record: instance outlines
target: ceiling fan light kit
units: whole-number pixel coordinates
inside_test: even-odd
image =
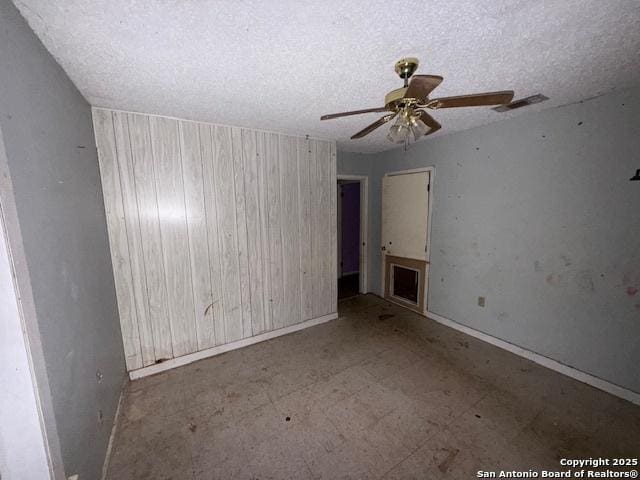
[[[430,132],[430,128],[421,119],[421,114],[416,115],[412,112],[403,109],[398,115],[395,123],[391,128],[386,138],[393,143],[402,144],[407,143],[412,134],[414,141],[417,141],[423,136]]]
[[[514,91],[502,91],[431,99],[429,95],[443,80],[442,76],[428,75],[414,75],[419,63],[417,58],[410,57],[399,60],[395,65],[395,71],[404,82],[404,86],[389,92],[385,97],[385,106],[321,116],[321,120],[327,120],[346,116],[378,112],[390,112],[354,135],[350,139],[361,138],[395,118],[395,122],[390,129],[386,139],[394,143],[407,145],[411,139],[415,141],[440,129],[441,125],[424,109],[435,109],[480,106],[507,105],[513,100]]]
[[[429,132],[429,128],[420,118],[412,117],[411,119],[410,128],[412,133],[414,137],[414,141],[418,141],[421,137],[425,135]]]
[[[400,144],[405,142],[408,137],[409,133],[409,127],[402,122],[398,121],[396,124],[391,127],[389,132],[387,136],[388,140],[394,143],[398,143]]]

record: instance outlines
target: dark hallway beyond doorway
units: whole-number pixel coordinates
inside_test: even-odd
[[[361,186],[358,181],[348,180],[338,180],[338,262],[338,298],[342,299],[357,295],[360,291],[360,190]]]
[[[338,298],[339,300],[351,297],[358,295],[359,291],[359,275],[357,272],[356,274],[346,275],[338,279]]]

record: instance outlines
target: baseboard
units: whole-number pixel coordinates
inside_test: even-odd
[[[121,407],[124,395],[124,392],[127,381],[126,377],[121,388],[118,402],[111,430],[102,470],[101,479],[105,480],[107,476],[109,464],[116,432],[119,422]]]
[[[336,319],[338,316],[337,312],[305,321],[301,323],[267,332],[251,337],[196,352],[138,369],[129,372],[129,376],[132,381],[146,376],[152,375],[197,361],[264,341],[311,327]]]
[[[558,372],[586,384],[631,402],[640,406],[640,393],[622,387],[544,356],[479,331],[456,322],[433,312],[427,311],[426,316],[431,319],[441,324],[454,329],[520,356],[532,361],[537,364]]]

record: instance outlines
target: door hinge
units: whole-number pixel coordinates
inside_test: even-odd
[[[427,187],[427,191],[430,192],[430,182]]]

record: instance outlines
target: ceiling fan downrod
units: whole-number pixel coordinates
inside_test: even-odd
[[[419,65],[419,60],[414,57],[409,57],[399,60],[395,65],[395,70],[398,75],[404,80],[404,88],[408,87],[409,83],[409,79],[413,74],[416,70]]]

